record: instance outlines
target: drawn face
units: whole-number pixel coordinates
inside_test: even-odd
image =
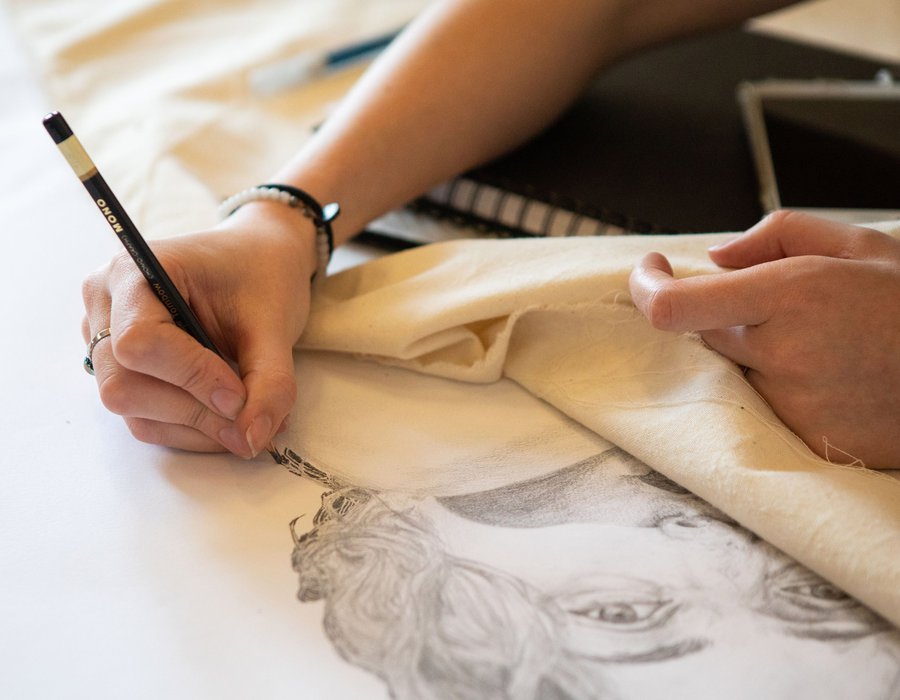
[[[695,692],[712,697],[770,697],[773,688],[785,689],[786,696],[823,697],[884,697],[887,688],[897,689],[900,636],[871,612],[742,529],[701,514],[667,515],[651,527],[622,526],[605,522],[564,524],[530,529],[488,526],[457,516],[433,500],[423,504],[446,546],[456,556],[475,560],[524,580],[547,595],[547,602],[565,611],[565,649],[602,682],[626,689],[629,697],[651,697],[662,688],[678,688],[678,696],[689,697]],[[846,668],[867,667],[866,678],[840,671]]]
[[[702,514],[730,522],[729,518],[713,507],[620,449],[614,447],[551,474],[484,491],[447,497],[441,500],[449,509],[471,520],[491,525],[528,528],[574,522],[603,522],[644,527],[654,526],[661,518],[686,513]]]

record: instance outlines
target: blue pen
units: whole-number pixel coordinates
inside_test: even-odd
[[[396,30],[389,33],[335,49],[322,51],[309,51],[257,69],[250,74],[250,84],[253,90],[261,94],[273,94],[292,87],[300,86],[326,74],[352,65],[358,62],[369,59],[389,45],[400,32]]]

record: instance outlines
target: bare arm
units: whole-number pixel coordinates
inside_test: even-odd
[[[337,234],[343,242],[370,220],[412,199],[432,186],[519,144],[548,124],[570,104],[601,69],[631,53],[672,38],[736,22],[790,3],[783,0],[573,0],[553,3],[542,0],[459,0],[437,3],[418,19],[360,81],[318,135],[277,175],[282,180],[302,186],[324,200],[340,202],[344,210]]]

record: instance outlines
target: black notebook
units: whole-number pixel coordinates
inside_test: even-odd
[[[468,227],[459,234],[472,236],[472,230],[502,235],[592,235],[631,232],[675,233],[736,231],[751,227],[762,215],[755,172],[736,97],[736,86],[744,80],[829,78],[871,80],[884,64],[826,49],[738,29],[731,29],[658,47],[607,69],[568,112],[541,134],[513,152],[442,185],[409,205],[413,213],[394,213],[371,224],[371,233],[423,241],[454,236],[447,226],[435,226],[434,219],[446,219]]]

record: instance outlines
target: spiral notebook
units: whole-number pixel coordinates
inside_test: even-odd
[[[518,236],[559,236],[639,233],[716,232],[742,230],[754,224],[762,215],[757,182],[736,96],[737,85],[743,80],[838,78],[869,81],[884,64],[813,46],[739,29],[730,29],[656,48],[618,64],[595,81],[577,103],[554,124],[525,145],[500,158],[440,186],[410,204],[406,211],[394,212],[368,226],[369,233],[417,242],[481,235]]]

